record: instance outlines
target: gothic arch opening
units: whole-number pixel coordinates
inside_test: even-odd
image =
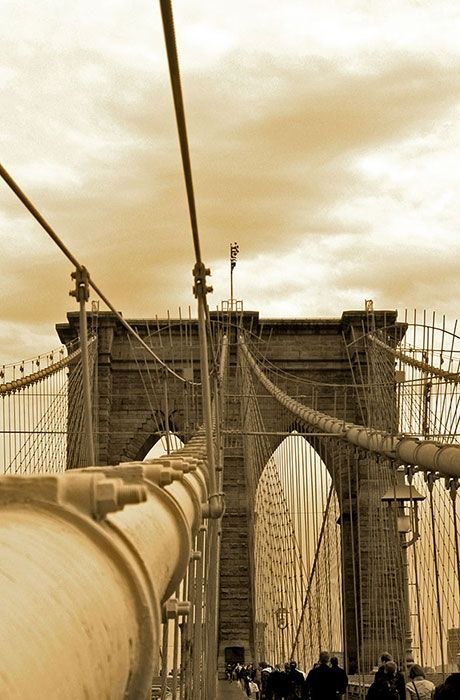
[[[184,442],[175,434],[173,433],[168,435],[162,435],[149,449],[147,453],[143,458],[143,461],[156,458],[170,453],[184,446]]]
[[[343,647],[341,591],[341,549],[338,501],[328,469],[318,453],[305,437],[294,431],[276,449],[263,470],[256,490],[254,528],[254,602],[256,647],[259,655],[271,663],[281,664],[294,657],[303,670],[308,670],[316,660],[321,649],[327,649],[343,660]]]

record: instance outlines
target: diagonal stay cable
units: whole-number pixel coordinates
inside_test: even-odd
[[[73,265],[80,271],[86,270],[84,267],[66,246],[57,234],[21,189],[4,167],[0,163],[0,175],[10,188],[56,244]],[[88,281],[93,290],[112,312],[127,330],[132,334],[145,350],[170,373],[182,382],[192,384],[200,384],[196,382],[191,382],[178,374],[167,365],[148,345],[121,315],[97,286],[88,273]]]
[[[171,0],[160,0],[160,4],[171,86],[175,110],[175,115],[181,154],[191,228],[197,269],[203,266],[199,234],[190,155],[182,90],[172,7]],[[204,293],[203,298],[204,308],[208,329],[208,334],[211,340],[209,307]],[[217,374],[217,360],[212,342],[210,342],[211,357],[214,373]]]
[[[32,215],[39,223],[65,255],[79,271],[84,268],[71,252],[64,244],[56,233],[20,188],[12,177],[0,163],[0,175]]]
[[[217,521],[223,514],[222,494],[218,492],[215,459],[214,430],[212,412],[212,403],[209,364],[208,341],[207,337],[208,331],[209,310],[206,295],[212,289],[207,287],[206,276],[211,273],[204,265],[201,255],[197,218],[185,116],[180,77],[180,73],[175,34],[172,7],[170,0],[160,0],[160,4],[172,92],[186,189],[195,256],[194,277],[194,293],[198,302],[198,329],[200,348],[200,365],[202,392],[202,402],[206,441],[206,451],[208,463],[209,489],[209,502],[211,515],[210,528],[211,543]],[[217,605],[216,597],[219,562],[215,557],[217,549],[211,544],[210,549],[212,561],[210,568],[217,577],[212,577],[208,584],[214,610]],[[215,697],[215,678],[210,664],[207,675],[208,697]],[[209,650],[217,645],[216,633],[218,628],[213,625],[207,643]],[[215,354],[211,355],[215,363]],[[214,371],[217,375],[217,369],[214,365]]]
[[[181,84],[172,8],[170,0],[160,0],[161,11],[171,84],[174,102],[177,127],[181,153],[187,196],[196,262],[198,264],[202,264],[197,218],[189,149],[184,107]]]

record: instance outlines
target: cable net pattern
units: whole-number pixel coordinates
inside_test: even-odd
[[[14,474],[60,473],[66,469],[87,464],[84,460],[86,439],[83,416],[83,391],[81,358],[78,345],[74,344],[27,361],[2,367],[2,390],[0,395],[1,425],[0,452],[0,474]],[[93,376],[97,347],[96,339],[92,338],[89,344],[90,365]]]
[[[455,671],[454,640],[460,625],[458,479],[440,477],[435,466],[421,470],[346,444],[340,435],[321,435],[289,401],[279,404],[279,389],[302,405],[327,413],[345,423],[359,415],[363,425],[398,437],[408,435],[442,444],[458,444],[459,407],[458,396],[459,338],[443,324],[439,327],[405,323],[377,330],[370,314],[365,325],[345,344],[354,383],[350,386],[327,384],[289,375],[270,365],[264,357],[263,348],[245,338],[245,346],[251,350],[240,353],[242,410],[247,459],[249,492],[255,506],[254,564],[256,629],[265,639],[258,646],[272,656],[268,661],[279,663],[293,656],[308,669],[323,647],[346,657],[349,670],[367,673],[373,668],[382,650],[390,650],[403,667],[413,658],[431,671]],[[313,484],[300,476],[294,440],[308,441],[314,453],[306,462],[321,462],[316,474],[330,474],[331,495],[328,500],[327,479]],[[320,536],[310,521],[299,527],[299,500],[316,500],[321,521]],[[328,613],[339,600],[336,618],[342,620],[344,633],[336,638],[327,624]],[[283,436],[295,430],[300,437],[286,439],[284,463],[276,449]],[[318,544],[313,560],[306,555],[308,534]],[[273,392],[260,382],[255,365],[273,382]],[[397,490],[405,485],[406,499],[397,501]],[[408,363],[407,356],[423,359]],[[303,632],[299,620],[308,620]],[[449,374],[438,372],[445,365]],[[328,564],[320,572],[323,560]]]
[[[447,673],[456,669],[456,635],[460,627],[460,582],[458,478],[441,478],[435,467],[421,469],[346,443],[340,430],[329,434],[309,423],[297,405],[337,418],[339,426],[360,421],[365,428],[447,445],[459,444],[458,360],[459,340],[455,332],[417,322],[376,329],[371,313],[360,331],[344,341],[343,350],[349,360],[352,383],[322,383],[314,376],[292,376],[269,363],[263,346],[248,335],[240,346],[234,377],[221,385],[226,398],[221,411],[214,410],[216,433],[225,432],[226,450],[242,450],[245,473],[244,496],[248,503],[248,540],[251,586],[249,597],[256,659],[281,664],[293,657],[305,671],[315,662],[321,648],[336,654],[350,672],[369,673],[383,650],[389,650],[403,667],[411,658],[431,670]],[[128,340],[129,381],[115,388],[111,401],[122,411],[142,407],[143,417],[117,433],[112,424],[112,440],[119,441],[126,459],[142,458],[156,441],[164,439],[168,455],[203,454],[203,444],[193,443],[202,418],[201,391],[196,381],[199,369],[199,349],[192,319],[178,319],[148,328],[144,339],[161,359],[159,363],[136,341]],[[1,470],[4,474],[56,472],[84,464],[84,432],[81,363],[73,347],[52,356],[3,368],[2,386],[12,385],[1,394],[2,417]],[[190,687],[201,693],[203,672],[212,658],[210,625],[216,625],[220,546],[220,523],[209,522],[193,543],[197,553],[176,593],[177,599],[192,601],[192,615],[185,621],[165,624],[163,658],[176,670],[171,681],[163,673],[158,683],[185,698]],[[214,347],[210,354],[213,377],[218,387],[217,352],[224,333],[234,331],[222,316],[213,326]],[[95,367],[96,341],[90,340],[90,362],[94,393],[98,395]],[[163,362],[170,364],[180,377],[164,373]],[[41,377],[35,375],[46,366],[57,367]],[[95,420],[97,445],[104,433]],[[406,498],[398,501],[397,491],[406,486]],[[176,450],[174,434],[187,444]],[[65,367],[58,365],[67,354],[71,357]],[[260,370],[273,387],[261,380]],[[289,400],[281,404],[279,391]],[[223,446],[216,442],[216,455]]]
[[[460,443],[460,338],[457,334],[457,321],[449,329],[445,317],[437,319],[434,312],[430,318],[426,312],[421,315],[414,312],[413,316],[406,315],[404,323],[396,327],[374,328],[372,314],[368,319],[368,327],[362,338],[366,348],[366,357],[373,395],[367,394],[366,409],[370,417],[369,425],[376,426],[376,410],[380,415],[380,419],[399,435],[407,435],[445,445]],[[408,480],[424,499],[418,503],[408,500],[406,511],[410,515],[412,536],[408,535],[412,544],[407,547],[409,613],[411,620],[410,631],[414,653],[420,663],[429,669],[452,672],[457,670],[460,621],[460,589],[458,487],[459,482],[457,478],[440,479],[434,464],[430,473],[405,468]]]

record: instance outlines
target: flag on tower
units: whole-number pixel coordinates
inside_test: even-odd
[[[231,270],[233,271],[234,268],[236,264],[236,258],[239,252],[239,246],[235,241],[234,243],[230,245],[230,252]]]

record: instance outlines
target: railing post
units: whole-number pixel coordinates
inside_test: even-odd
[[[216,696],[217,667],[216,669],[217,655],[217,616],[219,583],[218,578],[219,554],[219,525],[220,521],[215,519],[210,519],[208,523],[208,534],[209,556],[208,576],[206,596],[207,600],[206,615],[207,621],[206,630],[207,634],[206,643],[206,659],[207,667],[206,672],[207,676],[206,681],[206,700],[214,700]]]
[[[84,401],[84,415],[86,431],[86,457],[87,465],[95,465],[95,456],[93,434],[92,407],[92,396],[90,379],[87,324],[86,303],[89,298],[89,274],[85,267],[78,268],[70,275],[75,281],[75,290],[70,290],[70,295],[75,297],[79,303],[79,321],[80,339],[82,362],[82,370]]]
[[[210,272],[203,263],[196,263],[194,270],[195,281],[194,292],[198,302],[198,319],[200,350],[200,360],[203,416],[205,431],[207,460],[208,466],[209,510],[208,550],[209,554],[207,558],[209,565],[207,571],[208,576],[206,602],[210,604],[206,615],[207,621],[206,650],[207,654],[206,663],[206,700],[214,700],[216,693],[216,686],[217,632],[216,627],[218,576],[218,554],[217,519],[221,517],[223,510],[223,503],[221,494],[217,489],[215,444],[209,368],[206,324],[207,308],[206,294],[213,289],[206,285],[206,277]]]
[[[204,666],[202,663],[202,645],[203,623],[203,570],[205,562],[205,540],[206,526],[202,525],[199,530],[197,546],[197,551],[201,553],[201,557],[197,561],[196,589],[193,646],[193,700],[203,700],[202,690],[202,671]]]

